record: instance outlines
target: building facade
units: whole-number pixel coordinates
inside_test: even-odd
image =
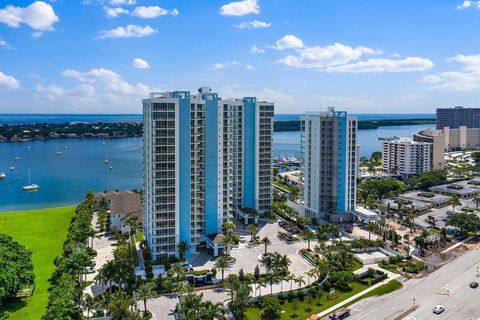
[[[437,116],[437,129],[443,129],[444,127],[448,127],[454,129],[464,126],[470,128],[480,128],[480,108],[467,108],[459,106],[451,108],[437,108],[436,114]]]
[[[195,94],[185,91],[179,91],[151,94],[149,99],[143,99],[144,127],[144,156],[145,220],[144,225],[145,237],[154,258],[178,255],[178,245],[183,241],[190,248],[189,252],[196,252],[198,246],[204,245],[207,236],[221,232],[222,223],[231,217],[236,209],[245,207],[255,209],[259,214],[270,210],[272,198],[272,139],[274,104],[270,102],[259,101],[254,97],[247,97],[240,99],[223,100],[208,87],[203,87]]]
[[[302,148],[304,167],[304,184],[303,193],[305,212],[306,217],[312,217],[332,222],[350,221],[356,205],[356,182],[358,163],[357,128],[357,120],[353,117],[348,117],[345,111],[335,111],[332,107],[325,112],[310,112],[303,117]]]
[[[428,142],[415,141],[407,137],[397,139],[385,140],[382,141],[382,169],[384,173],[399,174],[405,177],[426,172],[431,170],[432,162],[432,144]]]
[[[480,128],[468,128],[464,126],[461,126],[457,129],[446,127],[440,130],[427,129],[418,133],[414,134],[414,138],[419,141],[436,142],[440,138],[441,142],[438,142],[438,146],[443,145],[444,147],[444,151],[455,151],[467,149],[480,149]]]
[[[446,141],[445,136],[443,130],[433,130],[429,128],[423,131],[413,134],[413,140],[419,142],[425,142],[430,143],[431,153],[431,157],[430,170],[444,170],[445,159]]]

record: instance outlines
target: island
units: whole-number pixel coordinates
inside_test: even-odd
[[[82,139],[89,138],[98,138],[102,139],[119,138],[142,136],[143,132],[143,122],[70,122],[68,123],[46,123],[24,124],[10,124],[0,125],[0,142],[20,142],[36,140],[56,139],[63,138],[78,138]],[[371,120],[358,120],[358,129],[376,129],[383,126],[421,125],[436,124],[436,119],[428,118],[420,118],[418,119],[393,119]],[[274,122],[274,131],[299,131],[302,123],[298,120],[279,120]]]

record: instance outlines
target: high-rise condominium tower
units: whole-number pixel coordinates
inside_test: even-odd
[[[309,112],[303,117],[304,127],[302,139],[302,148],[304,163],[304,198],[305,216],[313,217],[332,222],[350,221],[356,204],[356,183],[358,158],[357,135],[357,120],[353,117],[348,117],[345,111],[335,111],[332,107],[325,112]]]
[[[274,103],[259,101],[254,97],[246,97],[239,99],[223,100],[208,87],[201,87],[196,95],[187,91],[179,91],[151,94],[149,99],[143,100],[144,125],[144,157],[145,219],[144,226],[145,236],[154,258],[161,258],[178,254],[178,245],[184,241],[192,252],[205,243],[207,235],[211,235],[221,232],[222,223],[231,217],[236,209],[243,208],[255,209],[259,213],[270,210],[272,198],[272,140]]]
[[[457,106],[452,108],[437,108],[436,112],[437,120],[437,124],[436,129],[442,129],[448,127],[454,129],[464,126],[468,128],[480,128],[480,108],[476,108],[466,107]]]

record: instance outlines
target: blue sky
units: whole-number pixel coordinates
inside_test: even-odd
[[[73,0],[37,1],[5,0],[0,2],[0,113],[141,113],[141,97],[146,97],[150,91],[179,90],[194,90],[201,86],[210,86],[224,98],[252,95],[276,102],[276,113],[299,113],[309,110],[320,110],[332,106],[355,113],[433,113],[435,108],[457,105],[480,106],[480,1],[445,0],[403,1],[353,0],[349,1],[291,0],[243,0],[239,1],[187,0]]]

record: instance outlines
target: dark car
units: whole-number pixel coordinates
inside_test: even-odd
[[[479,283],[475,282],[471,282],[469,286],[471,287],[469,288],[472,288],[477,289],[475,288],[479,287]]]

